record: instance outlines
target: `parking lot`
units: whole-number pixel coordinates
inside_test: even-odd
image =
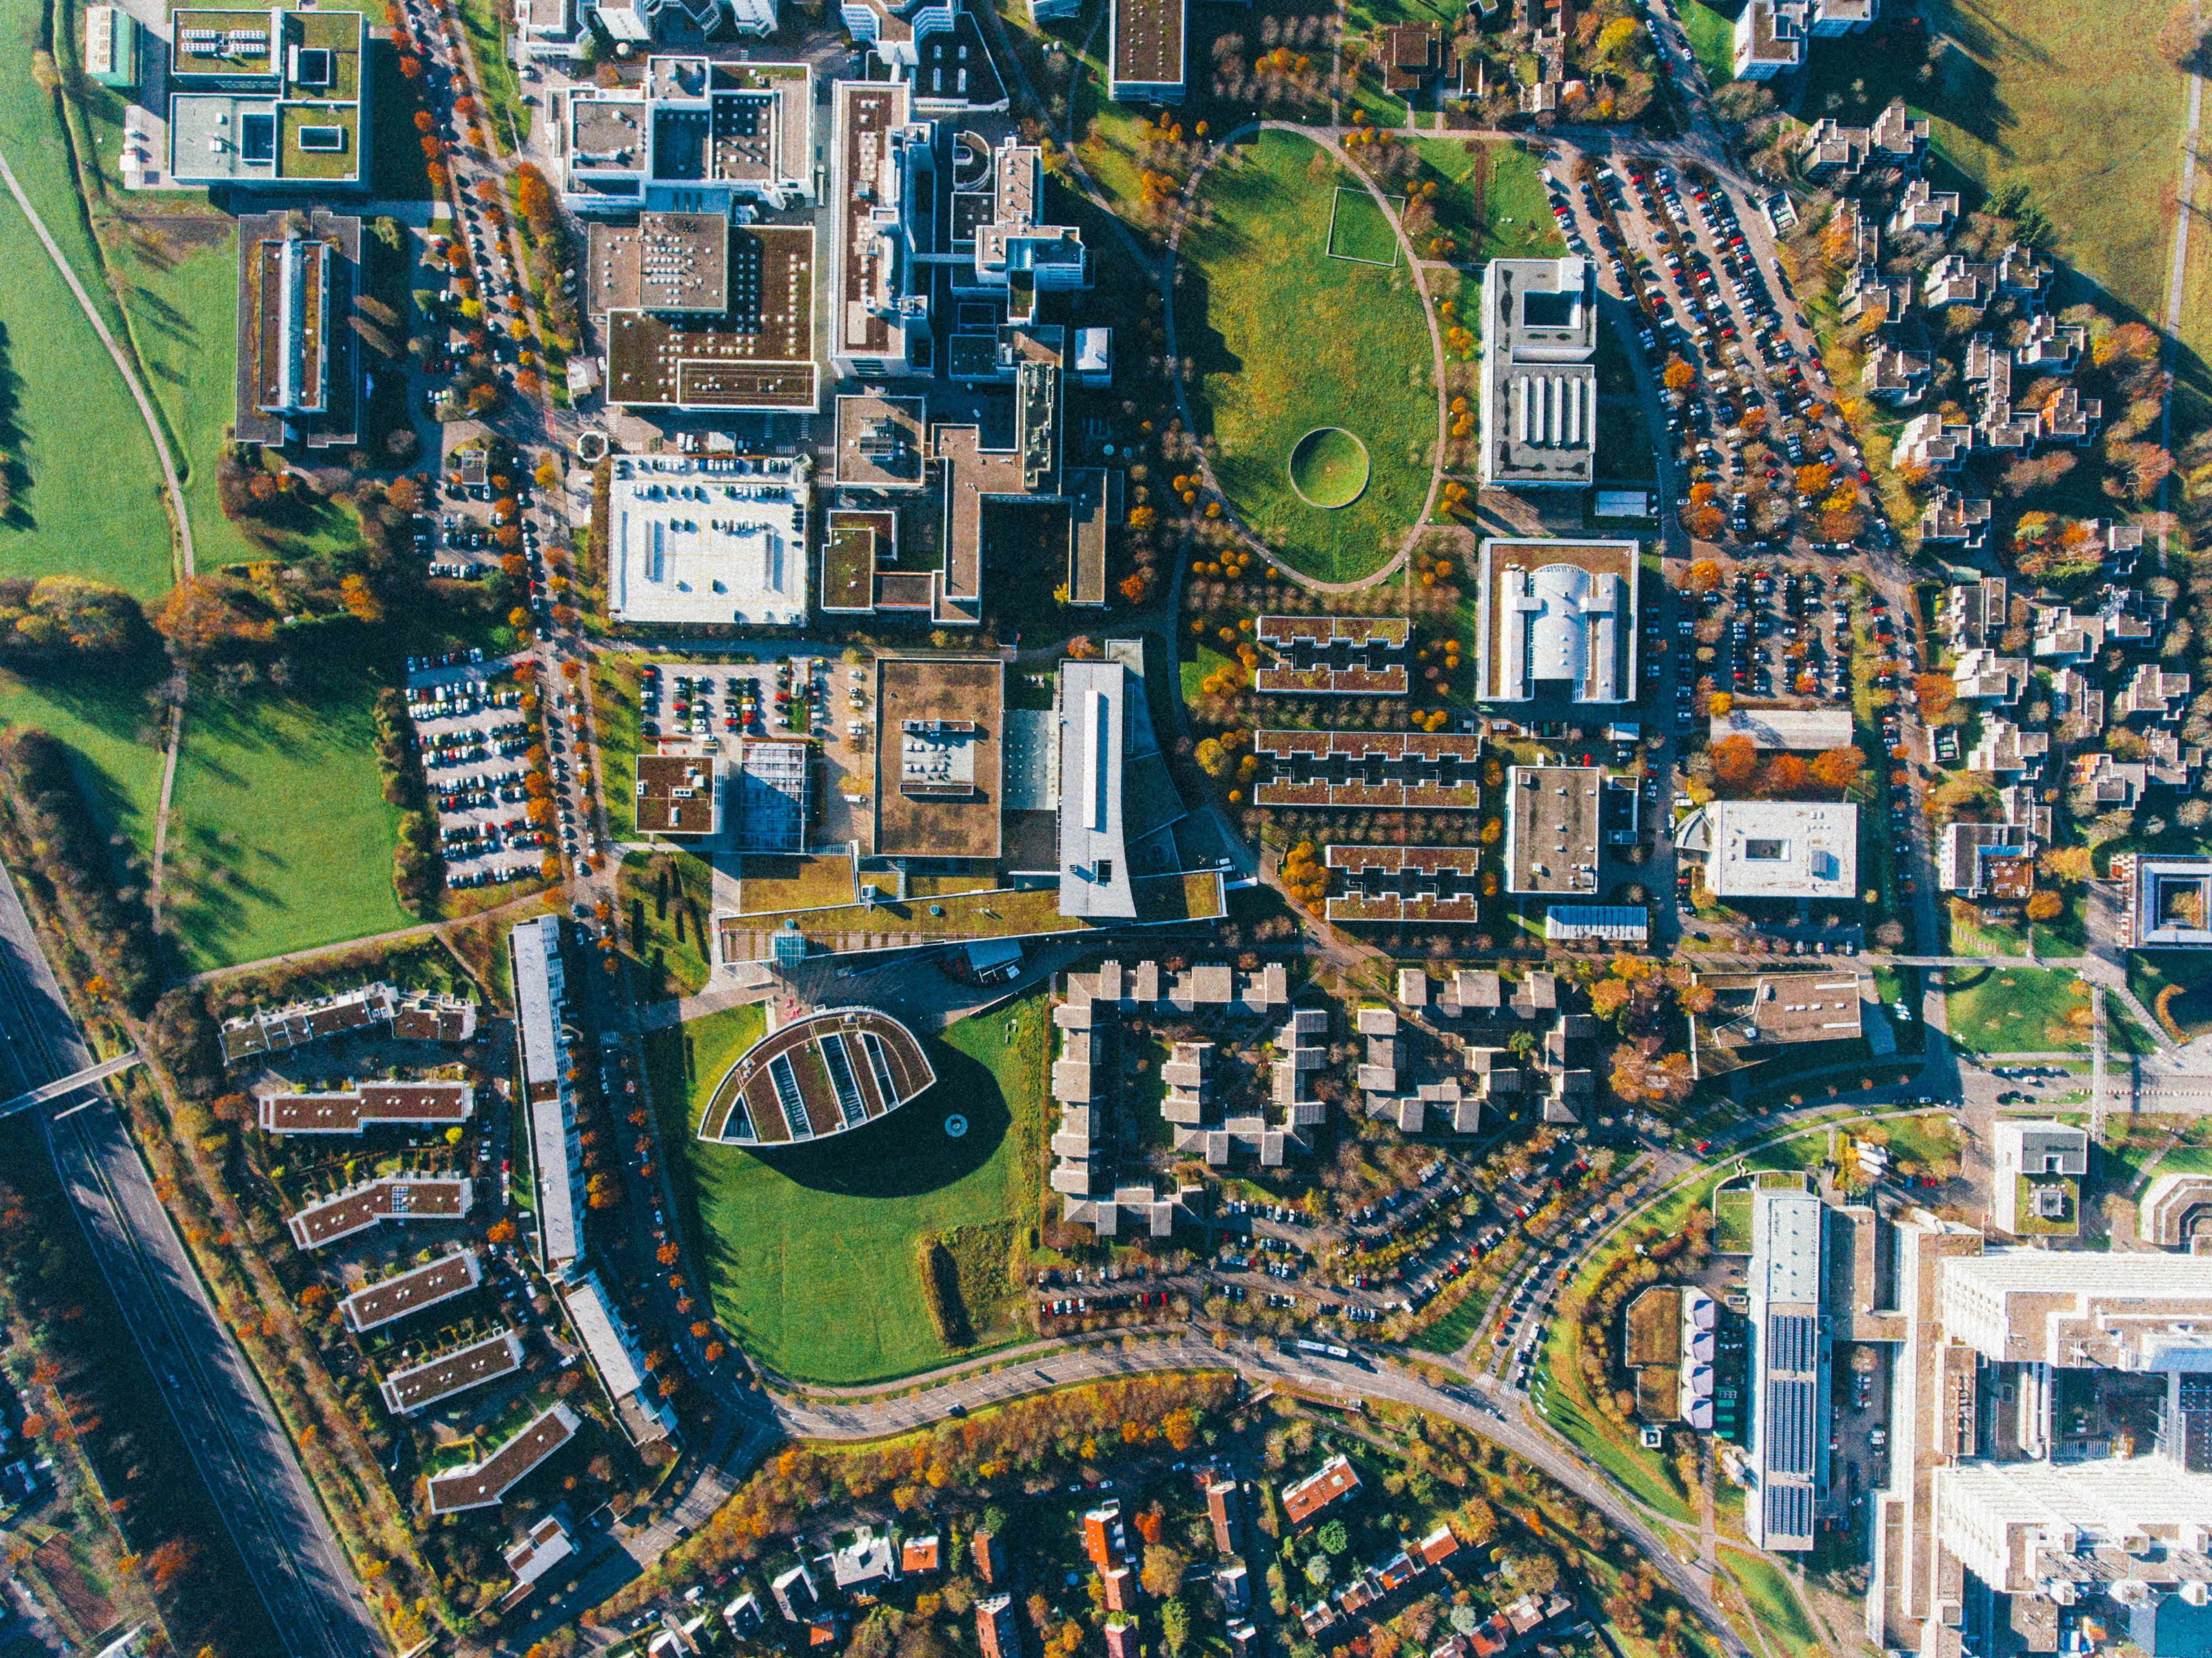
[[[1546,174],[1553,210],[1572,252],[1596,258],[1634,317],[1639,343],[1654,364],[1678,358],[1689,372],[1661,392],[1668,438],[1690,476],[1696,536],[1755,550],[1779,550],[1801,544],[1821,550],[1844,550],[1832,531],[1859,526],[1884,545],[1888,533],[1877,515],[1860,512],[1868,477],[1850,440],[1829,426],[1818,362],[1797,343],[1810,334],[1792,299],[1778,298],[1779,265],[1761,270],[1727,192],[1662,164],[1628,161],[1593,165],[1573,180]]]
[[[530,823],[525,775],[531,728],[520,708],[520,690],[510,683],[493,684],[477,652],[465,664],[417,659],[410,662],[406,695],[425,776],[436,811],[447,887],[459,890],[535,876],[550,835]]]

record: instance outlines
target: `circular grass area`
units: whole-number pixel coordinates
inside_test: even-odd
[[[1327,240],[1337,186],[1358,184],[1322,146],[1299,134],[1267,131],[1209,171],[1200,187],[1207,213],[1182,235],[1175,294],[1177,352],[1192,365],[1190,406],[1200,436],[1212,440],[1213,474],[1235,513],[1291,568],[1323,580],[1357,581],[1385,567],[1424,513],[1438,424],[1431,344],[1420,295],[1408,271],[1330,256]],[[1314,494],[1289,463],[1307,436],[1329,428],[1355,437],[1369,464],[1364,489],[1343,500],[1329,490]]]
[[[1340,427],[1325,427],[1306,433],[1292,448],[1288,465],[1291,486],[1302,500],[1316,507],[1333,511],[1352,505],[1364,492],[1372,470],[1365,447],[1356,435]]]

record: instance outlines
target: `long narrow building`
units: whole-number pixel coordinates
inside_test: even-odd
[[[581,1254],[580,1220],[584,1201],[584,1180],[564,1017],[566,1008],[565,972],[559,917],[544,914],[517,925],[509,938],[520,1061],[529,1123],[529,1145],[537,1199],[538,1250],[542,1267],[555,1277],[566,1276]]]

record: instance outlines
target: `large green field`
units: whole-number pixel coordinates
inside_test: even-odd
[[[1845,123],[1864,123],[1895,95],[1933,120],[1933,144],[1940,161],[1984,188],[2019,183],[2055,228],[2054,252],[2118,304],[2160,318],[2172,247],[2171,194],[2178,175],[2186,84],[2155,48],[2166,7],[2112,8],[2063,0],[1929,0],[1917,9],[1926,29],[1887,18],[1865,33],[1819,41],[1809,53],[1807,89],[1799,106],[1808,118],[1829,112]]]
[[[1012,1223],[1018,1236],[1035,1221],[1045,1131],[1048,1017],[1042,996],[1033,995],[924,1040],[939,1078],[936,1087],[893,1116],[848,1138],[763,1156],[694,1139],[699,1116],[722,1073],[763,1029],[757,1007],[732,1009],[648,1035],[647,1058],[686,1233],[708,1281],[716,1316],[748,1352],[783,1376],[828,1383],[855,1383],[925,1370],[952,1356],[935,1334],[917,1264],[921,1239],[950,1229]],[[957,1111],[970,1126],[960,1139],[945,1133],[945,1120]]]
[[[1423,510],[1437,419],[1430,343],[1419,297],[1407,273],[1328,257],[1326,241],[1335,187],[1353,182],[1340,167],[1311,166],[1320,151],[1306,138],[1270,131],[1210,173],[1203,188],[1214,218],[1185,234],[1177,301],[1178,346],[1200,371],[1193,395],[1199,424],[1219,442],[1218,478],[1236,510],[1291,565],[1327,580],[1355,580],[1385,563]],[[1334,510],[1306,506],[1290,488],[1287,465],[1293,445],[1309,430],[1334,424],[1352,432],[1366,446],[1373,467],[1367,489],[1353,505]]]
[[[351,663],[319,675],[307,671],[295,695],[263,689],[232,698],[196,694],[186,712],[184,744],[172,801],[175,818],[164,892],[186,963],[196,971],[406,926],[415,920],[398,903],[391,883],[397,811],[382,801],[369,710],[370,689]]]
[[[163,756],[156,742],[153,711],[145,698],[164,672],[159,659],[150,656],[100,674],[27,677],[0,673],[0,727],[37,727],[46,731],[73,750],[80,781],[105,811],[108,832],[125,834],[141,852],[151,848]]]
[[[1423,179],[1440,185],[1435,202],[1437,228],[1458,240],[1460,262],[1476,268],[1493,258],[1559,257],[1566,248],[1549,207],[1541,179],[1540,155],[1517,141],[1490,141],[1450,137],[1424,137],[1410,140],[1424,167]]]
[[[1946,971],[1946,1010],[1951,1037],[1961,1048],[1984,1053],[2034,1052],[2087,1048],[2089,1028],[2063,1023],[2071,1009],[2087,1005],[2086,994],[2075,994],[2079,975],[2069,971],[2024,968],[1951,969]]]

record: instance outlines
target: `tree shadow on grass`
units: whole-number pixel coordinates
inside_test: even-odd
[[[1012,1127],[1011,1112],[991,1072],[977,1060],[934,1038],[923,1039],[939,1080],[932,1089],[889,1116],[865,1128],[817,1143],[783,1149],[747,1148],[770,1169],[809,1189],[862,1198],[899,1198],[939,1190],[972,1174],[989,1162]],[[966,1119],[967,1131],[957,1139],[946,1132],[947,1120],[956,1114]]]

